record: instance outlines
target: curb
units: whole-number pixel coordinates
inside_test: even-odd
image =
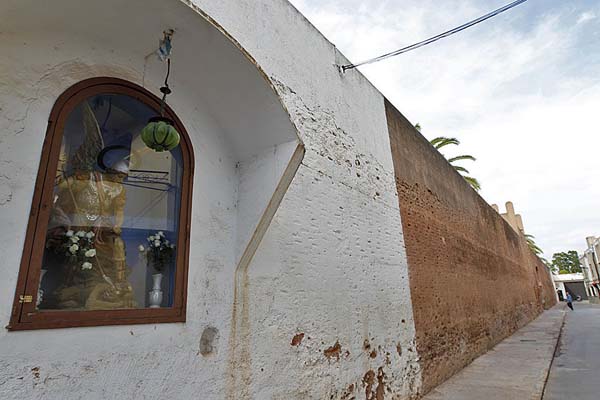
[[[543,400],[545,395],[547,386],[552,368],[555,358],[556,358],[560,348],[560,344],[565,323],[567,314],[565,311],[566,306],[562,308],[563,313],[563,317],[555,345],[553,355],[548,368],[544,382],[541,395],[539,400]]]

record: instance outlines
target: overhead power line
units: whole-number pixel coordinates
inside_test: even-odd
[[[486,20],[502,13],[527,1],[528,0],[518,0],[511,3],[489,13],[476,19],[459,26],[455,28],[422,41],[389,53],[384,54],[380,56],[357,63],[353,64],[342,65],[340,67],[343,72],[360,66],[377,62],[414,50],[464,30]]]

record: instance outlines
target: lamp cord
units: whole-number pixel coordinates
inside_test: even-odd
[[[171,93],[171,90],[168,84],[168,80],[170,73],[170,67],[171,65],[170,58],[171,57],[167,58],[167,71],[164,82],[164,86],[160,88],[160,90],[163,94],[163,96],[161,100],[160,115],[164,117],[164,111],[166,103],[166,99],[167,95]]]

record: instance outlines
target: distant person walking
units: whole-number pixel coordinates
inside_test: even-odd
[[[567,292],[567,296],[566,300],[567,302],[567,306],[572,310],[574,310],[572,302],[573,300],[572,296],[570,292]]]

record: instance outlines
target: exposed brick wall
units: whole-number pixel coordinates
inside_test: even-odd
[[[423,376],[423,389],[425,393],[445,380],[488,349],[537,316],[542,310],[555,304],[554,290],[547,269],[528,248],[524,239],[518,234],[481,198],[412,125],[387,101],[386,107],[409,271],[411,294],[413,305],[417,345]]]
[[[557,304],[557,297],[556,292],[552,278],[549,269],[538,259],[536,259],[538,282],[542,284],[541,289],[542,302],[545,309],[551,308],[553,306]]]

